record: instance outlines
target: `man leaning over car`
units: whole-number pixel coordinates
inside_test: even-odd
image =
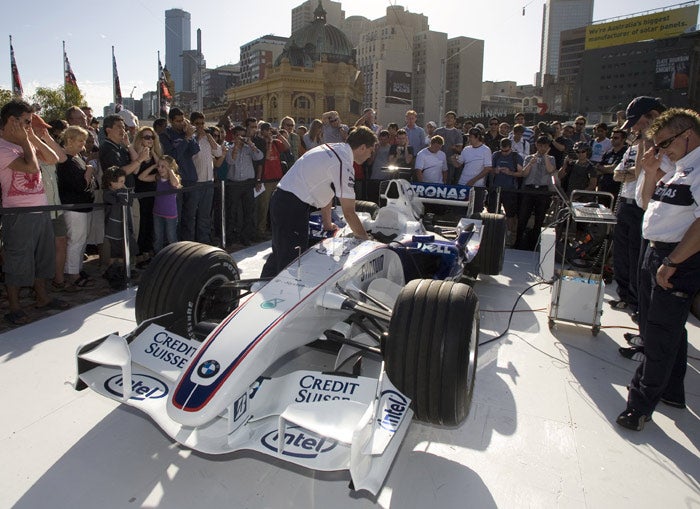
[[[263,268],[261,277],[274,277],[296,258],[299,247],[303,253],[308,247],[308,226],[310,207],[321,208],[323,228],[327,230],[335,230],[339,227],[332,223],[331,212],[334,196],[338,197],[346,221],[357,239],[367,239],[368,235],[355,212],[355,198],[353,161],[362,165],[371,155],[378,137],[369,129],[363,126],[356,128],[349,134],[345,143],[327,143],[310,150],[300,157],[280,181],[270,203],[270,214],[272,234],[272,251]]]

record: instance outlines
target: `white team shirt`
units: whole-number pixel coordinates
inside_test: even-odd
[[[441,150],[439,150],[435,153],[433,153],[426,147],[419,152],[416,158],[415,167],[416,170],[422,170],[422,181],[429,183],[443,183],[443,172],[447,172],[447,162],[445,153]]]
[[[321,145],[306,152],[298,159],[278,183],[278,187],[295,195],[302,201],[316,207],[321,208],[329,204],[333,197],[355,199],[353,155],[351,147],[345,143],[331,143]]]
[[[612,143],[610,139],[606,137],[601,141],[594,139],[591,143],[591,154],[590,161],[594,163],[601,163],[603,156],[606,152],[610,151],[612,147]]]
[[[492,166],[492,152],[486,144],[483,144],[478,147],[473,147],[470,145],[464,148],[458,158],[459,163],[463,163],[464,167],[461,173],[458,184],[461,185],[466,185],[470,180],[483,171],[484,168]],[[474,185],[474,187],[485,187],[485,178],[480,178]]]
[[[676,162],[675,171],[669,171],[657,184],[644,215],[642,229],[643,237],[647,240],[670,243],[680,242],[687,231],[695,220],[700,218],[700,146]]]

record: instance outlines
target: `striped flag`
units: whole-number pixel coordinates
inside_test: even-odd
[[[71,85],[77,88],[78,87],[77,82],[75,75],[72,70],[67,54],[65,50],[65,41],[63,44],[64,68],[64,86]]]
[[[10,46],[11,68],[12,94],[16,96],[21,98],[23,94],[23,89],[20,77],[15,58],[14,51],[12,43],[12,36],[10,36]]]
[[[114,47],[112,46],[113,72],[113,93],[115,108],[116,113],[121,110],[123,105],[122,95],[120,86],[119,77],[118,73],[116,60],[114,52]]]
[[[157,88],[159,95],[160,117],[167,117],[169,112],[172,99],[172,95],[167,84],[167,78],[166,80],[165,70],[162,65],[159,54],[158,55],[158,86]]]

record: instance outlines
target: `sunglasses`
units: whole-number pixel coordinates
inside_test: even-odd
[[[660,149],[667,149],[677,138],[690,129],[691,128],[687,128],[682,131],[670,137],[665,140],[654,145],[654,149],[657,154]]]
[[[141,139],[146,140],[154,140],[155,138],[154,136],[150,135],[145,135],[141,137],[143,138]]]
[[[585,123],[581,122],[576,122],[575,125],[585,125]]]
[[[333,118],[335,119],[330,119],[329,122],[333,123],[339,121],[339,118]]]

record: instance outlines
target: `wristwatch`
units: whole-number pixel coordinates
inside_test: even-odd
[[[678,267],[679,263],[675,263],[671,261],[668,257],[664,257],[662,261],[662,265],[672,268],[674,268]]]

